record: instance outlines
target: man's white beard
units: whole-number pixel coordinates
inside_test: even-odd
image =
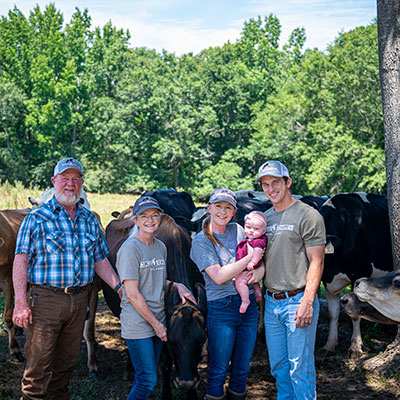
[[[58,202],[63,205],[68,206],[72,206],[76,204],[79,201],[81,192],[81,188],[78,193],[74,194],[65,194],[62,190],[60,191],[56,186],[55,188],[55,196]]]

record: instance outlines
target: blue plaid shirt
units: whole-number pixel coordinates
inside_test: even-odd
[[[29,261],[28,272],[28,282],[35,284],[53,286],[63,288],[70,286],[84,286],[93,281],[95,269],[94,264],[105,258],[109,251],[97,219],[94,214],[79,204],[74,222],[67,212],[57,201],[54,196],[51,200],[40,207],[33,210],[26,216],[20,228],[17,239],[15,254],[26,253]]]

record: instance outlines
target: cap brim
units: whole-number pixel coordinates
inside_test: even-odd
[[[268,173],[266,174],[265,174],[261,176],[256,179],[256,182],[260,182],[261,178],[265,176],[270,176],[280,178],[282,178],[286,177],[280,174],[276,174]]]
[[[82,171],[77,168],[72,167],[68,167],[68,168],[63,169],[56,174],[58,175],[64,173],[66,171],[72,169],[70,170],[74,170],[76,171],[82,176],[84,175]]]
[[[143,208],[139,208],[138,212],[135,213],[134,217],[149,209],[157,209],[161,212],[163,212],[163,210],[161,208],[154,205],[147,205],[143,206]]]
[[[209,201],[208,205],[209,204],[213,204],[219,202],[226,202],[230,204],[236,209],[237,209],[237,204],[233,204],[235,203],[231,200],[226,198],[218,198],[212,201]]]

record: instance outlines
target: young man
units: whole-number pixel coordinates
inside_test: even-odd
[[[25,348],[27,361],[22,381],[22,399],[34,399],[63,400],[69,399],[68,384],[80,351],[80,346],[88,304],[88,288],[94,277],[95,272],[121,296],[120,280],[105,257],[109,251],[95,215],[78,203],[83,182],[83,172],[81,164],[72,157],[59,161],[54,170],[54,175],[51,180],[55,188],[55,194],[50,201],[31,211],[24,220],[18,233],[13,268],[13,281],[15,293],[15,304],[12,322],[26,329],[26,343]]]
[[[316,399],[316,377],[314,359],[315,338],[319,311],[319,302],[316,294],[319,287],[323,270],[324,259],[325,231],[323,218],[315,209],[294,199],[290,192],[292,181],[287,168],[280,161],[268,161],[259,167],[259,180],[266,196],[271,200],[273,207],[266,212],[268,245],[264,258],[266,270],[264,283],[267,290],[264,321],[267,344],[272,375],[275,377],[278,393],[277,400]]]

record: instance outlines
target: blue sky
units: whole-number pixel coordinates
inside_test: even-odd
[[[117,28],[129,29],[132,37],[129,43],[134,47],[144,46],[159,51],[163,48],[178,55],[189,52],[197,53],[208,46],[219,46],[228,41],[235,42],[239,37],[245,20],[272,13],[278,17],[282,26],[281,44],[283,45],[292,30],[297,27],[305,27],[307,38],[305,48],[317,47],[322,50],[335,39],[340,31],[347,31],[355,27],[369,24],[376,16],[376,1],[368,0],[115,0],[111,1],[101,0],[54,0],[56,7],[64,14],[64,20],[68,22],[76,7],[81,9],[88,8],[92,21],[92,26],[102,26],[110,20]],[[27,16],[36,4],[42,8],[51,1],[31,0],[20,0],[12,1],[0,0],[0,15],[4,16],[15,5]]]

